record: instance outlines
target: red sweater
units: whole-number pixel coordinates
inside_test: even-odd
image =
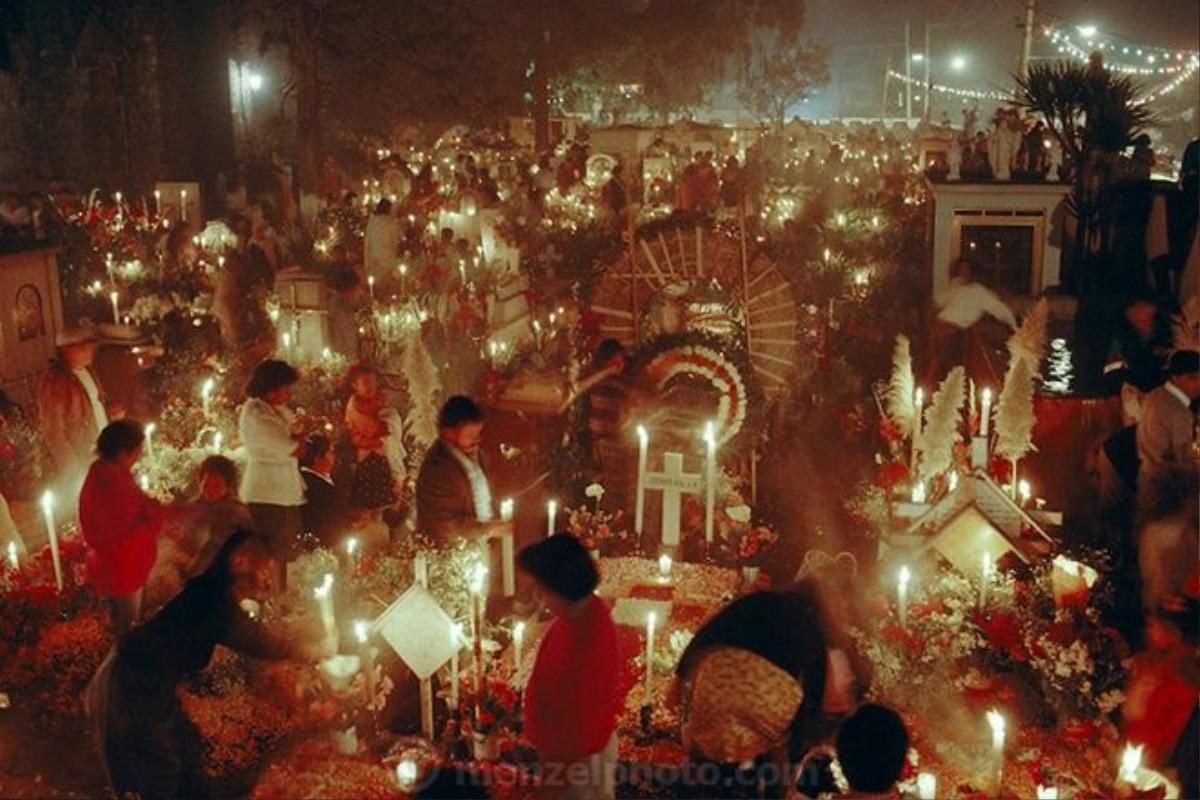
[[[156,558],[157,538],[163,526],[164,512],[162,506],[143,492],[137,485],[132,474],[118,465],[98,458],[90,467],[80,493],[78,512],[81,533],[88,547],[87,565],[89,576],[97,593],[103,596],[119,596],[131,594],[144,586]]]
[[[524,696],[525,734],[544,760],[568,762],[577,761],[603,750],[615,730],[620,700],[617,695],[620,672],[616,629],[607,606],[599,597],[591,596],[579,616],[557,618],[551,624],[541,642]]]

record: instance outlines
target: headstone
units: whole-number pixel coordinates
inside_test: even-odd
[[[663,470],[659,472],[646,471],[643,489],[661,491],[663,496],[662,505],[662,527],[661,532],[663,545],[674,546],[680,544],[680,522],[682,499],[683,494],[699,495],[703,489],[702,476],[698,473],[686,473],[683,468],[683,454],[676,452],[665,452],[663,456]]]

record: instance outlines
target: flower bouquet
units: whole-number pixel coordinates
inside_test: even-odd
[[[510,735],[518,732],[520,727],[520,695],[505,679],[490,676],[485,679],[481,694],[477,698],[472,681],[464,681],[462,697],[463,707],[466,711],[463,716],[463,731],[470,733],[474,755],[477,760],[493,760],[501,756],[503,740],[515,738]]]
[[[605,490],[598,484],[591,484],[586,491],[586,496],[595,500],[594,506],[582,505],[577,508],[567,510],[567,530],[574,536],[589,550],[596,552],[620,542],[629,541],[630,535],[625,525],[624,512],[620,510],[613,512],[600,509],[600,501]]]

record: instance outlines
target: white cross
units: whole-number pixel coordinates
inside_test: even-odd
[[[676,452],[665,452],[663,456],[663,472],[645,472],[643,490],[648,489],[663,491],[662,514],[662,543],[669,546],[678,545],[680,541],[680,525],[681,499],[683,494],[692,494],[699,495],[703,489],[702,475],[694,473],[686,473],[683,469],[683,454]],[[642,528],[642,521],[638,519],[638,529]],[[638,507],[644,509],[644,503],[639,502]]]

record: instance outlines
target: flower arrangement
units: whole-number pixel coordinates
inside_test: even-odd
[[[476,707],[476,697],[473,683],[465,672],[462,677],[461,701],[465,727],[473,733],[489,735],[504,730],[518,730],[520,723],[520,696],[507,680],[492,676],[487,676],[484,681],[478,715],[473,711]]]
[[[748,526],[740,537],[737,544],[737,558],[745,565],[760,565],[766,555],[778,541],[779,535],[765,526]]]
[[[583,506],[567,510],[567,531],[579,539],[588,550],[599,550],[609,545],[628,541],[631,537],[625,525],[624,512],[620,510],[613,512],[601,509],[598,501],[593,507]]]

